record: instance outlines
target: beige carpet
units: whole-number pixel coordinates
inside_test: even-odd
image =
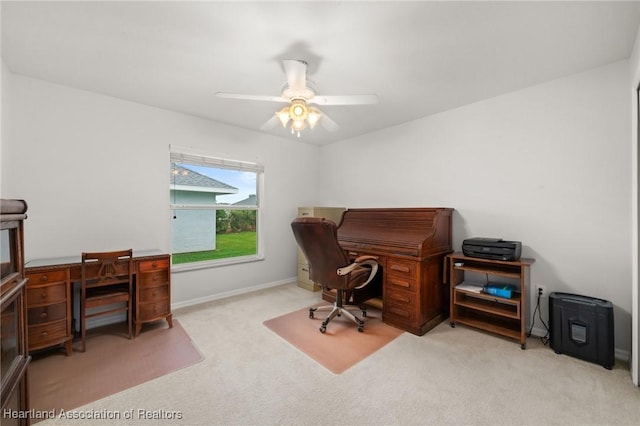
[[[333,373],[340,374],[390,342],[403,333],[403,331],[382,323],[380,310],[373,308],[367,308],[367,317],[362,318],[365,323],[364,332],[358,332],[355,324],[343,316],[334,318],[328,325],[324,334],[319,331],[319,327],[329,311],[316,312],[315,318],[310,319],[308,315],[309,311],[308,307],[265,321],[263,324]]]
[[[206,358],[201,362],[83,406],[82,410],[124,413],[131,410],[180,411],[182,419],[149,420],[136,416],[132,419],[70,421],[60,418],[45,420],[35,426],[224,426],[269,425],[432,426],[637,426],[640,418],[640,388],[632,384],[628,367],[620,361],[612,370],[565,355],[559,355],[535,338],[528,339],[526,351],[517,342],[461,326],[451,328],[447,320],[422,336],[405,333],[341,374],[332,373],[262,324],[267,320],[321,301],[319,294],[299,288],[295,282],[174,310],[174,318],[178,319]]]
[[[85,353],[74,351],[68,358],[63,351],[51,351],[35,354],[29,368],[30,408],[40,411],[54,410],[57,414],[61,409],[70,410],[199,362],[204,358],[189,336],[178,321],[173,320],[174,327],[169,329],[164,321],[145,326],[139,336],[130,340],[123,333],[121,325],[112,326],[106,329],[102,328],[100,334],[94,331],[88,335]]]

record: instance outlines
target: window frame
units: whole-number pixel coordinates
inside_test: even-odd
[[[264,240],[265,236],[262,224],[264,220],[264,166],[256,162],[241,161],[211,154],[193,152],[192,149],[170,145],[169,163],[170,167],[175,163],[241,171],[248,171],[256,173],[256,206],[212,205],[174,204],[170,196],[172,187],[170,182],[169,187],[169,197],[171,246],[170,252],[173,257],[173,227],[171,221],[173,217],[173,212],[177,210],[210,210],[214,212],[218,210],[237,210],[241,211],[252,210],[256,211],[256,253],[252,255],[232,257],[212,260],[190,262],[171,265],[172,271],[176,272],[211,268],[265,260]]]

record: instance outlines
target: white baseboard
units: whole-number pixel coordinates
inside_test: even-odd
[[[619,348],[614,348],[614,355],[615,359],[626,362],[630,362],[630,353],[628,350],[624,350]],[[542,337],[546,335],[546,329],[535,327],[532,329],[531,336]]]
[[[294,283],[297,281],[297,277],[291,277],[286,279],[265,283],[254,286],[244,288],[206,296],[202,297],[174,303],[171,304],[172,310],[188,307],[212,301],[252,292],[285,284]]]

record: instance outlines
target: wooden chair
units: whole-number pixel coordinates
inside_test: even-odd
[[[123,312],[127,314],[128,330],[128,337],[132,338],[133,294],[133,268],[132,249],[119,251],[105,252],[82,252],[81,277],[80,324],[82,352],[86,351],[86,323],[88,319]]]

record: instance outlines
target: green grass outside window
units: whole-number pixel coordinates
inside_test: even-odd
[[[216,250],[172,254],[172,264],[177,264],[213,260],[234,257],[253,255],[257,253],[256,242],[256,231],[243,232],[226,234],[220,234],[216,235]]]

